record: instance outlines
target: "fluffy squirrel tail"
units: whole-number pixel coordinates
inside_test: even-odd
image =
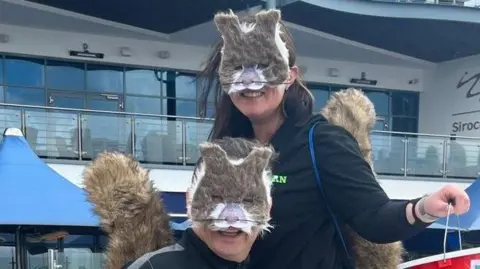
[[[333,93],[326,105],[322,110],[321,113],[330,123],[340,126],[347,130],[358,142],[363,155],[369,164],[373,167],[371,155],[371,149],[370,134],[376,122],[376,113],[373,104],[364,93],[360,90],[352,88],[348,88],[348,89]]]
[[[370,165],[373,171],[372,149],[370,139],[370,134],[376,122],[376,115],[373,103],[368,98],[361,90],[350,88],[334,93],[320,113],[331,123],[335,125],[340,126],[347,130],[357,141],[364,158]],[[361,269],[367,268],[374,269],[396,269],[402,261],[402,257],[404,253],[404,249],[401,242],[397,242],[388,244],[376,244],[368,241],[349,228],[348,232],[350,236],[352,246],[355,252],[356,268]]]
[[[149,171],[141,167],[133,157],[115,152],[101,153],[83,173],[85,188],[88,194],[88,200],[94,204],[94,213],[101,218],[101,228],[108,234],[109,238],[107,249],[107,269],[120,269],[126,264],[137,259],[146,253],[157,250],[173,243],[173,234],[169,226],[169,217],[165,209],[164,204],[149,178]]]

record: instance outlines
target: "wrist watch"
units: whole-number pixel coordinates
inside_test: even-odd
[[[425,210],[425,208],[424,203],[427,196],[423,196],[425,197],[422,197],[418,204],[419,214],[421,215],[417,216],[423,221],[427,223],[430,223],[435,221],[439,219],[438,217],[432,215],[427,213]]]

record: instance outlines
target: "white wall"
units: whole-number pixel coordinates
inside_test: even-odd
[[[471,94],[480,93],[480,76],[479,74],[478,81],[472,80],[461,87],[457,88],[459,82],[465,81],[475,75],[480,73],[480,55],[443,63],[438,65],[428,90],[420,94],[420,102],[419,131],[423,133],[440,134],[448,135],[453,134],[459,136],[480,137],[480,95],[469,98],[465,97],[472,87]],[[477,111],[477,113],[473,113],[461,114],[468,112]]]
[[[188,187],[191,181],[193,169],[150,169],[150,179],[153,180],[155,186],[160,190],[167,192],[184,192]],[[64,177],[76,185],[83,188],[83,176],[82,176],[85,166],[83,165],[61,164],[48,164],[51,168]]]
[[[380,181],[387,194],[393,199],[412,199],[432,192],[440,188],[447,183],[444,179],[433,179],[425,180],[413,179],[407,180],[389,177],[391,178],[380,176]],[[150,173],[150,177],[156,187],[160,190],[166,192],[185,192],[190,184],[193,169],[186,170],[172,169],[152,169]],[[55,171],[78,186],[83,187],[82,173],[85,166],[81,165],[53,164],[49,164]],[[472,182],[460,181],[456,182],[451,180],[448,182],[457,184],[462,188],[467,188]]]
[[[7,43],[0,43],[0,52],[60,58],[72,59],[68,54],[68,50],[82,50],[82,43],[88,43],[90,51],[105,53],[105,58],[99,62],[158,67],[164,67],[187,70],[198,70],[210,51],[208,47],[202,47],[152,41],[137,40],[100,35],[55,31],[0,24],[0,33],[9,35],[11,40]],[[377,88],[417,91],[422,91],[424,86],[424,70],[419,69],[358,63],[298,57],[298,65],[306,67],[305,80],[315,82],[341,84],[349,84],[350,78],[359,78],[361,72],[366,72],[369,78],[378,80]],[[130,47],[134,54],[130,57],[123,57],[119,55],[119,48],[124,46]],[[157,57],[158,50],[168,50],[171,54],[170,59],[161,59]],[[327,75],[327,68],[337,68],[339,72],[339,77],[331,77]],[[415,84],[408,84],[411,79],[418,79],[419,83]]]
[[[425,157],[425,151],[428,146],[435,146],[440,156],[447,153],[447,171],[459,174],[466,174],[473,176],[480,172],[479,168],[480,152],[480,55],[439,64],[429,80],[428,89],[420,94],[419,133],[447,135],[456,135],[462,137],[470,137],[478,139],[460,138],[455,141],[462,146],[458,151],[451,151],[452,142],[444,138],[423,137],[419,143],[419,157]],[[475,96],[467,98],[468,91]],[[466,159],[464,164],[463,159],[464,155]],[[455,166],[458,166],[457,173]]]

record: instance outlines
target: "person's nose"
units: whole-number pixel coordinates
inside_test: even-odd
[[[223,210],[220,215],[220,219],[222,219],[229,223],[234,223],[243,219],[245,219],[245,215],[241,206],[238,204],[228,203]]]

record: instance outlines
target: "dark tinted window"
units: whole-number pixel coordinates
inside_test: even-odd
[[[335,92],[347,89],[348,88],[350,87],[348,86],[332,86],[331,88],[330,86],[331,92]]]
[[[6,57],[4,62],[5,74],[5,79],[4,83],[11,86],[17,86],[40,87],[44,87],[44,60],[31,59],[27,58],[10,57]]]
[[[125,79],[126,93],[131,94],[139,95],[160,96],[166,94],[161,90],[165,91],[165,86],[162,81],[164,78],[164,72],[151,70],[137,69],[130,69],[125,72]]]
[[[373,91],[365,91],[367,97],[371,100],[374,105],[377,115],[382,116],[387,116],[388,118],[389,112],[389,93],[387,92]]]
[[[175,79],[175,82],[176,98],[195,100],[197,99],[197,83],[194,75],[178,73]]]
[[[45,95],[45,90],[43,89],[28,88],[16,87],[6,87],[5,96],[5,101],[8,103],[20,104],[46,106]]]
[[[197,115],[197,104],[195,100],[193,101],[176,100],[176,115],[181,116],[192,117],[196,117]]]
[[[417,118],[401,117],[393,117],[392,120],[392,131],[403,132],[417,133],[418,131],[418,123]]]
[[[213,104],[209,104],[208,103],[207,108],[205,115],[206,118],[213,118],[215,115],[215,108]]]
[[[161,99],[159,98],[149,97],[127,96],[126,97],[126,106],[125,108],[127,112],[139,113],[152,114],[161,114]]]
[[[85,64],[79,63],[72,63],[60,61],[52,61],[48,60],[46,68],[46,74],[47,88],[52,89],[83,91],[85,90],[85,82],[86,78],[85,69]]]
[[[123,93],[123,68],[121,67],[108,66],[94,65],[87,65],[87,91],[98,92]]]
[[[416,117],[418,116],[419,102],[419,97],[418,93],[413,92],[392,92],[392,114],[395,116],[409,116]]]
[[[328,100],[329,96],[329,87],[327,86],[311,86],[310,89],[312,93],[315,98],[314,111],[317,112],[325,106]]]

